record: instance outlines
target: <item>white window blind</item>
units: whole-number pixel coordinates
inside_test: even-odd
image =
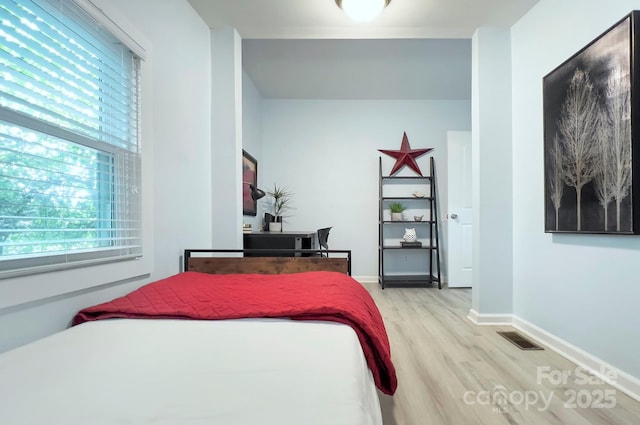
[[[139,76],[140,58],[74,3],[70,0],[0,0],[0,277],[20,273],[135,257],[142,255],[139,126]]]

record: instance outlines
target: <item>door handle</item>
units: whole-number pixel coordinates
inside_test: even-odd
[[[458,215],[454,213],[450,215],[451,220],[452,219],[456,219],[458,216]]]

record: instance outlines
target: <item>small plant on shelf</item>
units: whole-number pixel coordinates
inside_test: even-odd
[[[389,204],[389,208],[391,213],[391,221],[402,221],[403,219],[402,213],[405,209],[405,207],[403,204],[396,202]]]

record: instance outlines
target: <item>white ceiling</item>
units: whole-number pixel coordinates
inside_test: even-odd
[[[211,28],[234,27],[243,40],[243,66],[264,98],[341,99],[469,99],[471,88],[471,37],[477,28],[483,26],[509,27],[539,0],[393,0],[375,21],[363,24],[350,21],[332,0],[188,0]]]

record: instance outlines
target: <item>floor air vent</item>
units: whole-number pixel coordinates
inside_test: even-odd
[[[519,348],[523,350],[543,350],[543,348],[539,346],[527,339],[523,336],[517,332],[511,331],[499,331],[498,334],[499,334],[511,342]]]

